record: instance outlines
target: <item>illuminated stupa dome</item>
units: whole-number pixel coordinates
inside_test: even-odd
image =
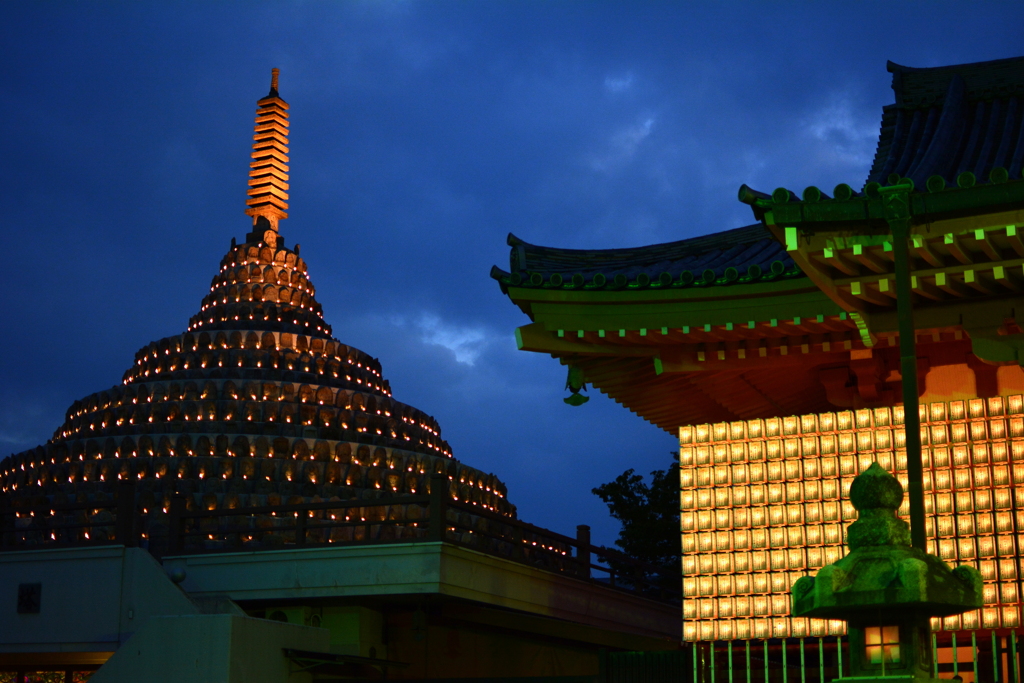
[[[451,497],[508,515],[516,514],[497,478],[455,461],[435,419],[393,399],[378,360],[333,338],[297,246],[288,248],[277,228],[288,213],[287,105],[278,94],[275,68],[270,93],[258,102],[247,206],[254,225],[242,244],[233,242],[186,332],[153,342],[138,351],[121,384],[76,401],[49,443],[0,461],[0,488],[17,507],[111,499],[118,480],[136,480],[140,505],[154,521],[174,493],[187,495],[189,509],[285,504],[303,501],[377,497],[382,494],[425,493],[431,472],[448,474]]]

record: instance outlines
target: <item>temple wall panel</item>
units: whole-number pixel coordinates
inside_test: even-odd
[[[857,516],[847,497],[854,477],[876,461],[895,474],[906,488],[907,478],[902,406],[723,423],[686,426],[680,429],[680,510],[684,599],[683,628],[685,641],[839,635],[845,633],[844,622],[790,617],[790,589],[796,580],[846,555],[845,529]],[[930,403],[920,406],[928,550],[952,565],[971,564],[981,571],[985,585],[985,608],[932,622],[938,630],[1018,628],[1021,621],[1020,534],[1024,526],[1024,489],[1015,488],[1024,480],[1024,396],[1018,395]],[[908,517],[908,502],[904,500],[900,515]]]

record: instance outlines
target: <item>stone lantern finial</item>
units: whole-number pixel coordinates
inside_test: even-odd
[[[881,678],[918,683],[936,681],[931,675],[930,618],[954,615],[983,606],[982,579],[977,569],[964,565],[952,569],[938,558],[911,546],[909,525],[896,515],[904,496],[903,486],[876,462],[855,478],[850,490],[850,501],[858,511],[858,519],[848,527],[847,541],[850,551],[847,556],[821,569],[814,577],[804,576],[792,588],[792,616],[843,620],[848,622],[852,658],[850,674],[839,681],[866,681]]]
[[[279,220],[287,218],[288,182],[289,177],[288,156],[288,105],[278,94],[279,70],[275,68],[272,72],[270,93],[258,101],[249,176],[249,184],[246,214],[253,218],[253,230],[258,241],[276,245]]]
[[[905,494],[900,482],[875,461],[871,466],[855,479],[851,486],[850,499],[852,505],[858,512],[858,519],[848,527],[847,544],[851,550],[862,547],[888,545],[911,546],[911,537],[908,523],[896,515]]]

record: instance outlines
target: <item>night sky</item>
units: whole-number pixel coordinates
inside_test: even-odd
[[[572,535],[577,524],[592,524],[598,542],[611,543],[617,527],[591,489],[631,467],[643,473],[669,464],[676,440],[599,394],[580,409],[563,405],[565,369],[549,357],[515,350],[514,328],[529,322],[487,275],[493,263],[508,269],[507,232],[535,244],[573,248],[614,248],[670,241],[750,224],[753,214],[735,198],[741,182],[761,190],[863,184],[874,152],[882,106],[894,101],[885,60],[922,67],[1013,57],[1023,53],[1024,3],[939,2],[715,3],[483,2],[194,3],[0,2],[0,182],[4,227],[4,309],[0,340],[0,454],[17,452],[48,440],[73,400],[119,383],[137,348],[185,330],[230,243],[250,229],[244,206],[255,102],[268,92],[270,68],[281,68],[280,94],[291,106],[290,216],[281,226],[287,244],[300,243],[326,317],[338,339],[378,357],[396,398],[436,417],[457,458],[504,480],[522,519]]]

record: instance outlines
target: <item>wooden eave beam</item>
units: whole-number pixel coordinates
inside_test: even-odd
[[[816,364],[835,362],[835,357],[843,357],[848,351],[845,344],[829,342],[830,351],[823,351],[824,342],[812,343],[809,339],[805,342],[803,338],[785,338],[778,343],[765,347],[767,352],[764,356],[747,352],[744,359],[738,356],[739,349],[725,350],[724,359],[719,360],[718,349],[704,350],[704,361],[696,360],[690,356],[662,356],[660,360],[662,370],[661,375],[688,373],[704,374],[710,372],[736,371],[741,372],[768,367],[818,365]],[[807,343],[809,351],[805,354],[801,348]],[[784,346],[786,353],[780,353]],[[854,344],[851,338],[850,348]]]
[[[990,279],[984,276],[981,271],[977,271],[973,269],[968,269],[963,272],[963,280],[966,285],[984,295],[991,295],[995,293],[996,289],[991,283]]]
[[[791,245],[787,245],[787,250],[790,256],[794,261],[820,290],[824,293],[845,311],[865,311],[865,305],[856,299],[844,296],[835,285],[832,277],[820,269],[804,250],[799,247],[791,248]],[[771,211],[765,214],[765,222],[776,229],[781,226],[786,226],[787,222],[777,220]]]
[[[846,258],[840,250],[830,250],[824,250],[821,257],[813,256],[809,256],[818,264],[822,264],[848,276],[855,276],[859,274],[860,268],[853,262]]]
[[[952,273],[941,272],[934,275],[934,280],[937,287],[941,290],[958,299],[974,298],[974,290],[965,285],[961,277],[957,277],[958,274]]]
[[[976,248],[987,256],[990,261],[997,262],[1002,260],[1003,258],[999,251],[993,243],[991,233],[982,229],[975,229],[972,236]]]
[[[913,235],[914,246],[911,248],[911,252],[926,263],[936,268],[940,268],[944,266],[944,260],[938,255],[935,252],[927,241],[925,241],[921,235]]]
[[[534,301],[529,305],[533,320],[553,334],[561,333],[563,339],[603,345],[632,345],[659,346],[684,339],[715,340],[745,339],[751,336],[750,323],[757,328],[773,320],[798,318],[809,320],[845,315],[844,311],[811,283],[805,280],[805,288],[781,297],[738,298],[717,302],[676,302],[652,304],[595,304],[587,306],[576,303]],[[578,337],[581,329],[585,336]]]
[[[957,235],[953,233],[946,233],[944,236],[944,246],[948,253],[959,262],[966,265],[972,265],[974,261],[973,257],[967,252]]]
[[[1022,290],[1022,280],[1018,274],[1013,274],[1008,270],[1000,266],[996,266],[993,270],[993,280],[1008,290],[1016,292]]]
[[[938,293],[939,289],[957,298],[971,298],[975,296],[972,291],[986,296],[998,294],[1002,291],[993,285],[993,281],[1012,278],[1024,272],[1024,259],[1017,258],[995,263],[960,265],[941,268],[912,271],[914,290],[930,299],[941,301],[944,297]],[[851,287],[855,281],[861,283],[861,291],[866,291],[872,287],[882,289],[877,283],[887,276],[869,276],[864,278],[836,280],[836,286],[841,287]],[[891,303],[877,297],[872,297],[878,299],[880,305],[892,306]],[[1000,268],[1002,277],[996,279],[994,271]]]
[[[866,249],[863,244],[855,244],[851,250],[855,259],[871,270],[876,273],[886,273],[890,272],[889,263],[880,258],[869,248]]]
[[[1024,257],[1024,241],[1022,241],[1017,225],[1007,225],[1005,229],[1006,235],[1006,241],[1018,256]]]
[[[869,281],[856,280],[848,284],[850,297],[881,307],[890,307],[894,304],[893,300],[878,292],[877,285],[877,280]]]
[[[614,348],[596,344],[589,344],[579,340],[560,338],[556,334],[546,330],[541,323],[534,323],[516,328],[516,339],[518,348],[522,350],[561,355],[576,354],[626,356],[654,356],[654,351],[646,347],[628,346],[622,346]]]
[[[946,294],[932,283],[916,276],[912,276],[912,290],[916,293],[929,299],[936,301],[943,301],[948,298]]]

